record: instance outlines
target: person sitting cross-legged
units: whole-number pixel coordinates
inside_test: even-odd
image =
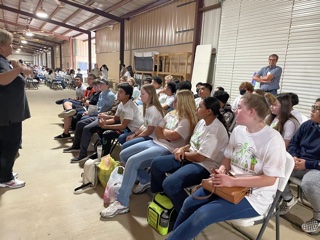
[[[200,120],[197,124],[194,130],[189,143],[183,147],[175,149],[172,154],[154,158],[151,164],[151,191],[155,193],[163,191],[171,200],[177,213],[181,210],[183,202],[188,196],[184,188],[192,187],[200,183],[202,179],[209,177],[211,169],[217,169],[220,165],[224,157],[223,153],[229,141],[228,130],[223,116],[220,112],[219,100],[213,97],[204,98],[200,103],[196,114]],[[167,178],[166,173],[172,173]]]
[[[142,124],[143,120],[137,105],[132,101],[133,88],[130,84],[126,83],[119,83],[118,86],[117,99],[121,102],[118,106],[117,111],[113,117],[108,116],[104,117],[103,114],[99,119],[99,127],[103,130],[109,130],[102,133],[102,137],[103,155],[106,155],[110,153],[111,145],[113,139],[119,138],[119,141],[122,145],[126,140],[127,136],[131,135],[133,132],[138,131]]]
[[[316,234],[320,232],[320,146],[319,142],[320,138],[320,98],[318,98],[312,107],[310,119],[302,124],[293,137],[289,145],[288,151],[293,157],[295,161],[295,165],[294,170],[291,176],[302,179],[301,186],[304,195],[309,202],[313,210],[313,217],[309,220],[302,224],[301,228],[304,232]],[[289,185],[287,185],[282,195],[283,201],[280,207],[280,215],[286,214],[297,202],[297,200],[291,193]]]

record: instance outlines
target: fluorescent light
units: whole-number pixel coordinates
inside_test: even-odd
[[[48,18],[48,15],[45,10],[41,7],[36,11],[36,16],[40,17],[41,18]]]
[[[28,42],[27,41],[23,39],[24,40],[21,40],[22,45],[23,44],[27,44]]]
[[[26,33],[26,37],[27,36],[31,37],[34,36],[34,33],[33,33],[29,31],[27,31]]]

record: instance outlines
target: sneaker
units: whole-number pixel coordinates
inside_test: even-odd
[[[76,110],[74,109],[68,109],[70,110],[66,110],[62,112],[59,114],[58,115],[59,118],[63,118],[70,117],[76,114]]]
[[[70,163],[80,163],[85,161],[88,160],[88,157],[85,157],[81,158],[78,156],[74,157],[70,160]]]
[[[313,218],[308,221],[302,224],[301,228],[304,232],[309,233],[311,233],[316,234],[320,232],[320,221],[319,221],[314,218]]]
[[[111,218],[119,214],[123,214],[129,212],[129,208],[125,206],[124,206],[118,201],[116,201],[112,203],[106,208],[100,212],[101,217],[106,218]]]
[[[18,173],[12,172],[12,174],[14,178],[14,179],[18,178]]]
[[[64,100],[65,99],[59,99],[61,100],[57,100],[55,103],[59,105],[63,104]]]
[[[68,139],[72,138],[70,134],[71,133],[67,134],[63,133],[59,135],[55,137],[54,136],[54,140],[61,140]]]
[[[77,148],[76,148],[72,146],[71,147],[63,149],[63,153],[68,153],[77,152],[81,149]]]
[[[7,188],[14,189],[21,188],[25,186],[25,182],[17,179],[15,178],[10,181],[5,183],[0,183],[0,188]]]
[[[144,192],[148,189],[150,188],[150,182],[149,182],[145,184],[143,184],[139,183],[136,187],[132,192],[134,193],[132,194],[140,194]]]
[[[281,205],[280,206],[279,214],[282,215],[286,214],[298,201],[298,199],[294,197],[292,197],[292,199],[288,202],[289,201],[285,201],[283,200]]]

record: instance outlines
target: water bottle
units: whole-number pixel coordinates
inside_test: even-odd
[[[255,71],[252,77],[252,85],[255,86],[256,82],[253,78],[256,74],[256,73]]]
[[[164,228],[168,227],[169,223],[169,219],[168,210],[164,210],[161,214],[160,219],[160,226]]]

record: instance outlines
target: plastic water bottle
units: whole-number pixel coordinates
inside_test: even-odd
[[[169,218],[168,211],[166,210],[164,210],[161,215],[160,218],[160,226],[164,228],[168,227],[169,223]]]
[[[255,86],[256,82],[253,78],[256,74],[256,73],[255,71],[252,77],[252,85]]]

